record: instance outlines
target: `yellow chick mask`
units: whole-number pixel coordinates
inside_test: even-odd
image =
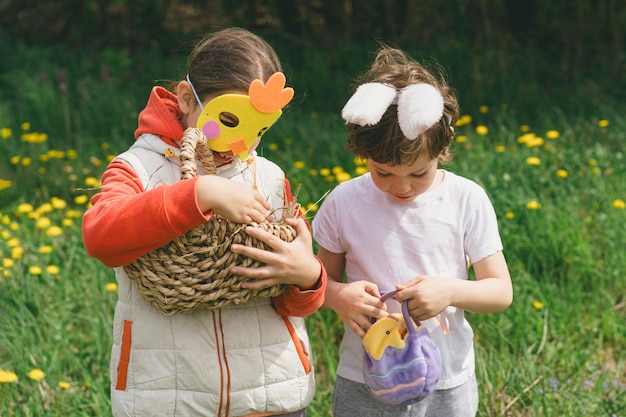
[[[294,94],[294,89],[285,86],[286,79],[283,73],[277,72],[272,75],[265,84],[259,79],[254,80],[249,86],[248,95],[238,94],[225,94],[215,97],[204,107],[187,74],[187,80],[202,110],[197,122],[196,127],[201,130],[207,139],[211,149],[218,152],[226,152],[230,151],[244,162],[258,145],[262,136],[278,119],[282,114],[282,108],[290,102]]]

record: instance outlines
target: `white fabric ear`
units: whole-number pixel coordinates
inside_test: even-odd
[[[359,86],[342,110],[342,116],[345,121],[356,125],[363,126],[374,125],[378,123],[391,103],[394,101],[397,93],[396,89],[387,85],[380,83],[366,83]]]
[[[400,92],[398,100],[398,119],[399,125],[403,133],[408,139],[413,140],[431,127],[441,119],[444,109],[444,101],[442,95],[436,88],[429,84],[422,83],[407,86]]]

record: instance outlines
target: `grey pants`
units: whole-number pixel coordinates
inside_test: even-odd
[[[478,393],[476,381],[474,377],[462,385],[448,390],[437,390],[419,403],[409,406],[396,406],[384,404],[370,395],[365,385],[337,376],[333,396],[333,417],[467,417],[473,417],[477,414],[478,402]]]

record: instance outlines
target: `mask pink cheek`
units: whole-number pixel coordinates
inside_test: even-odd
[[[204,134],[207,139],[215,139],[219,137],[220,131],[220,127],[218,123],[214,121],[208,121],[203,124],[202,129],[203,134]]]

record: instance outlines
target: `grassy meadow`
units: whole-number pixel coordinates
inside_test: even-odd
[[[496,209],[515,290],[514,304],[502,314],[468,315],[476,333],[477,371],[481,399],[479,416],[626,416],[626,206],[625,115],[623,102],[603,93],[597,81],[581,78],[558,84],[561,74],[552,74],[535,59],[518,68],[528,50],[515,56],[487,51],[478,59],[460,46],[436,47],[419,53],[436,59],[448,70],[452,85],[458,89],[463,116],[457,126],[456,156],[446,168],[475,180],[486,188]],[[80,218],[100,185],[99,178],[109,160],[131,144],[137,116],[153,83],[178,77],[185,59],[151,51],[135,55],[120,51],[74,53],[61,47],[42,49],[0,39],[0,179],[0,416],[110,416],[108,370],[113,310],[117,295],[113,272],[87,256],[81,242]],[[340,182],[360,174],[366,168],[343,149],[345,134],[339,112],[354,77],[366,67],[373,45],[356,45],[330,57],[315,49],[282,53],[288,80],[296,88],[296,100],[264,138],[259,151],[283,167],[312,219],[323,195]],[[331,311],[320,311],[307,319],[314,347],[318,392],[308,411],[311,417],[331,417],[330,404],[342,325]]]

